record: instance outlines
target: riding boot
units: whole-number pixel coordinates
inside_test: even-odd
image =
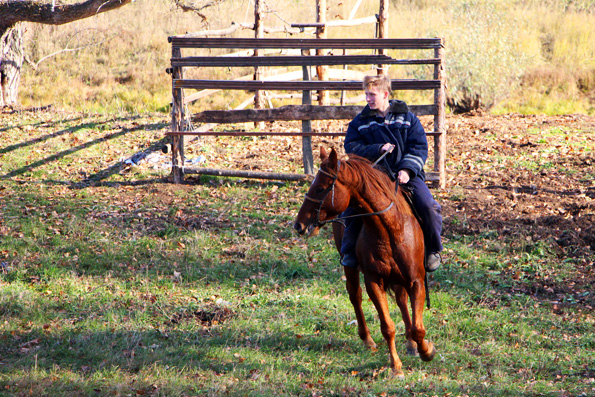
[[[349,219],[345,219],[345,227],[341,245],[341,265],[354,268],[358,266],[355,250],[358,236],[362,226],[362,220],[354,217]],[[349,208],[340,216],[347,216],[355,214],[355,211]]]

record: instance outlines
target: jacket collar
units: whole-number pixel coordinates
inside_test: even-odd
[[[390,100],[389,103],[390,104],[389,113],[398,114],[409,113],[408,105],[404,101],[400,100]],[[363,118],[372,117],[376,117],[378,113],[376,109],[370,109],[369,105],[366,105],[364,109],[362,110],[361,114]]]

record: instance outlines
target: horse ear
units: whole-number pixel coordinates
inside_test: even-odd
[[[321,161],[325,161],[328,157],[328,155],[326,151],[322,145],[320,148],[320,155]]]
[[[334,148],[332,148],[329,157],[329,162],[332,169],[336,169],[338,161],[338,157],[337,153]]]

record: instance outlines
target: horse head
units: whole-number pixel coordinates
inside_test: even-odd
[[[339,180],[341,169],[341,162],[333,147],[328,155],[326,151],[322,146],[320,150],[321,164],[319,170],[306,195],[303,203],[299,211],[294,224],[294,229],[300,234],[304,234],[307,230],[309,236],[314,236],[318,234],[320,227],[327,223],[347,209],[350,198],[350,193]]]

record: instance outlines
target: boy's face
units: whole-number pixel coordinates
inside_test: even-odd
[[[389,95],[388,91],[384,90],[380,90],[379,88],[374,86],[370,86],[369,88],[365,90],[366,101],[371,109],[374,109],[384,111],[388,106],[389,99]]]

